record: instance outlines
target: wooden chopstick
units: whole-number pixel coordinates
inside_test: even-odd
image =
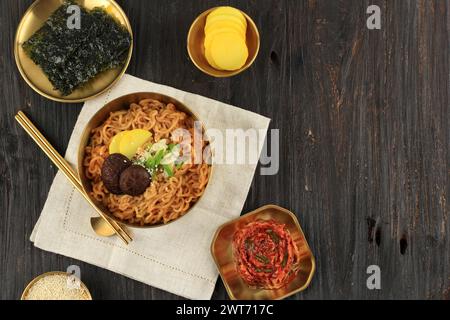
[[[82,185],[77,175],[72,168],[62,156],[58,153],[22,111],[19,111],[15,118],[24,129],[52,161],[64,174],[73,185],[83,196],[87,201],[124,242],[126,244],[132,241],[131,236],[115,221],[109,218],[100,210],[89,196],[85,193]]]

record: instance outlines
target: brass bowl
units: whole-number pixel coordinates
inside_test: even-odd
[[[38,281],[47,276],[58,275],[62,275],[67,276],[69,275],[65,272],[59,271],[51,271],[53,272],[48,272],[40,275],[36,277],[31,281],[29,283],[24,290],[21,296],[21,300],[27,300],[25,299],[31,287]],[[92,300],[92,297],[90,292],[85,284],[80,280],[80,285],[82,289],[86,292],[88,299],[86,300]]]
[[[68,103],[76,103],[85,101],[95,97],[106,91],[116,83],[124,74],[131,60],[133,48],[133,38],[132,29],[126,14],[114,0],[77,0],[77,3],[88,9],[96,7],[102,7],[119,22],[126,27],[131,36],[131,43],[127,58],[123,67],[111,69],[99,74],[84,85],[67,96],[63,96],[59,91],[54,89],[51,83],[40,67],[33,62],[27,55],[21,45],[32,36],[45,22],[48,18],[63,2],[63,0],[36,0],[28,9],[25,13],[17,29],[14,44],[14,50],[15,60],[20,73],[29,86],[39,94],[51,100]]]
[[[205,37],[204,28],[206,23],[206,19],[209,14],[218,7],[214,7],[200,14],[193,23],[190,28],[187,39],[187,48],[190,58],[196,67],[205,73],[211,76],[221,78],[234,76],[244,71],[250,67],[256,59],[260,46],[260,37],[257,26],[254,22],[246,13],[241,11],[246,18],[248,27],[247,28],[246,41],[249,52],[249,56],[244,66],[238,70],[232,71],[228,71],[218,70],[209,65],[205,57],[204,41]]]
[[[304,290],[309,286],[315,271],[315,260],[313,255],[298,221],[295,215],[288,210],[275,205],[267,205],[220,226],[213,239],[211,246],[211,252],[230,299],[235,300],[278,300],[283,299]],[[286,286],[277,290],[255,289],[248,286],[241,278],[237,271],[233,255],[232,245],[235,232],[248,224],[258,219],[267,220],[272,220],[285,224],[301,253],[301,268],[295,279]]]
[[[111,112],[128,109],[131,103],[137,103],[144,99],[154,99],[162,102],[166,104],[171,103],[175,105],[178,110],[183,112],[190,116],[196,121],[200,121],[196,114],[189,109],[186,105],[171,97],[159,93],[143,92],[138,92],[122,96],[111,101],[96,112],[87,124],[82,134],[78,150],[78,156],[77,167],[80,180],[84,191],[108,217],[121,224],[133,228],[151,228],[164,226],[179,220],[186,215],[193,209],[200,199],[195,203],[180,217],[167,223],[163,223],[150,225],[131,224],[116,217],[105,207],[90,195],[92,189],[90,180],[86,177],[83,162],[85,154],[85,147],[88,145],[92,130],[102,124],[109,116]],[[213,172],[213,165],[211,165],[208,183],[205,188],[207,188]],[[202,124],[203,137],[207,140],[206,131]]]

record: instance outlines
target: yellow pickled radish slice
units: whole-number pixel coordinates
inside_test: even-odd
[[[211,35],[218,32],[218,30],[231,30],[236,32],[243,37],[245,37],[246,33],[241,26],[232,21],[221,20],[221,21],[214,22],[213,24],[209,25],[210,26],[205,34],[206,35]]]
[[[210,66],[218,70],[222,70],[214,61],[211,55],[210,45],[209,47],[206,47],[205,45],[205,57]]]
[[[233,32],[237,33],[244,41],[246,38],[246,34],[241,32],[239,29],[234,26],[231,25],[231,26],[226,23],[222,24],[222,23],[215,25],[205,36],[213,36],[219,33],[224,33]]]
[[[207,20],[205,26],[205,34],[207,34],[213,30],[214,28],[218,28],[222,27],[231,26],[235,27],[236,29],[244,35],[246,34],[246,29],[247,29],[246,25],[242,23],[239,19],[231,16],[215,16],[217,17],[207,18]]]
[[[210,51],[211,57],[217,66],[224,70],[231,71],[237,70],[244,66],[247,60],[248,56],[248,49],[245,42],[235,33],[222,33],[215,36],[211,44]]]
[[[151,134],[149,131],[141,129],[134,129],[136,130],[127,131],[122,137],[120,141],[120,153],[131,159],[134,157],[139,147],[143,146],[151,138]]]
[[[220,15],[230,15],[238,18],[242,20],[245,20],[245,16],[243,14],[240,10],[233,7],[227,6],[222,6],[213,10],[213,11],[208,15],[212,17]]]
[[[211,43],[213,39],[217,34],[224,33],[231,33],[235,32],[242,38],[242,40],[246,41],[246,37],[240,33],[239,33],[235,31],[237,30],[230,28],[217,28],[219,29],[215,29],[207,34],[205,37],[205,41],[204,42],[205,48],[209,48]]]
[[[241,11],[235,8],[227,6],[222,6],[224,7],[220,7],[212,11],[208,16],[211,17],[222,15],[226,15],[233,16],[239,19],[245,24],[247,23],[245,16],[243,15]]]
[[[109,154],[120,153],[120,142],[125,133],[129,132],[127,131],[122,131],[117,134],[112,138],[110,143],[109,146]]]

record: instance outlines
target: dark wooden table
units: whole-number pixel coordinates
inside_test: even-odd
[[[246,212],[268,203],[279,204],[297,213],[317,260],[317,272],[310,287],[294,299],[381,299],[450,298],[450,232],[449,213],[450,191],[450,0],[346,0],[279,0],[225,1],[246,11],[259,26],[262,40],[261,52],[254,66],[243,74],[230,79],[214,79],[199,72],[189,60],[185,47],[188,27],[199,13],[221,1],[203,1],[130,0],[120,2],[132,22],[137,48],[127,73],[239,106],[272,118],[271,128],[280,128],[281,149],[279,174],[272,176],[256,175],[245,206]],[[65,270],[68,265],[75,264],[81,266],[82,276],[96,299],[174,299],[178,297],[91,265],[36,249],[28,239],[43,206],[56,169],[13,119],[19,109],[25,110],[60,152],[64,152],[77,117],[83,105],[65,105],[47,100],[30,89],[18,74],[12,52],[14,34],[20,18],[32,1],[2,0],[0,4],[0,75],[1,79],[0,110],[0,198],[0,299],[17,299],[28,281],[38,274],[53,270]],[[382,30],[368,30],[366,9],[372,3],[381,7]],[[366,288],[367,266],[380,265],[382,289],[371,291]],[[224,287],[219,279],[213,298],[226,298]]]

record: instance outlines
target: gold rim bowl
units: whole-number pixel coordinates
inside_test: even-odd
[[[171,103],[175,105],[177,109],[187,114],[197,121],[201,121],[193,111],[184,104],[173,98],[159,93],[149,92],[138,92],[125,95],[117,98],[111,101],[97,111],[95,115],[88,122],[82,134],[78,150],[78,156],[77,167],[80,180],[84,191],[108,217],[121,224],[133,228],[152,228],[165,226],[179,220],[190,212],[201,199],[201,197],[180,217],[167,223],[163,223],[152,225],[145,225],[133,224],[123,221],[116,217],[106,208],[92,197],[90,193],[92,189],[90,180],[86,177],[83,162],[85,154],[85,148],[88,144],[93,129],[101,125],[109,116],[111,112],[128,109],[131,103],[138,103],[138,102],[145,99],[153,99],[158,100],[166,104]],[[205,191],[210,183],[213,171],[213,164],[211,164],[209,178]],[[206,130],[202,124],[203,136],[208,139],[205,134]]]
[[[60,271],[50,271],[52,272],[47,272],[36,277],[31,281],[28,284],[24,290],[21,296],[21,300],[27,300],[25,299],[31,287],[38,281],[48,276],[59,275],[69,276],[68,273]],[[88,297],[88,300],[92,300],[92,297],[90,292],[86,285],[80,280],[80,285],[82,288],[86,293]]]
[[[102,7],[120,23],[127,29],[131,36],[131,45],[125,62],[123,66],[108,70],[99,74],[95,77],[69,95],[64,97],[59,91],[55,90],[42,69],[29,58],[22,47],[22,44],[32,36],[45,22],[48,18],[63,2],[63,0],[36,0],[28,9],[23,16],[18,26],[15,37],[14,44],[14,53],[16,64],[21,75],[28,85],[39,94],[51,100],[67,103],[79,103],[93,98],[103,93],[113,86],[124,74],[131,60],[133,49],[133,35],[131,25],[125,13],[119,5],[113,0],[77,0],[77,3],[88,9],[98,7]]]
[[[227,223],[221,226],[215,234],[211,246],[211,253],[215,262],[229,297],[233,300],[281,300],[304,290],[309,286],[316,269],[315,259],[296,216],[291,211],[275,205],[266,205]],[[282,288],[275,290],[270,290],[251,288],[241,279],[236,269],[236,264],[233,255],[232,245],[235,232],[250,223],[259,219],[266,220],[274,220],[285,224],[300,251],[301,256],[300,269],[296,277],[289,284]]]
[[[252,18],[242,11],[241,12],[246,18],[248,27],[247,28],[246,41],[249,52],[249,56],[244,66],[238,70],[232,71],[228,71],[218,70],[209,65],[205,57],[204,38],[205,40],[204,28],[206,23],[206,19],[209,14],[218,7],[214,7],[200,14],[193,22],[188,33],[187,40],[187,49],[190,59],[197,68],[208,75],[219,78],[231,77],[239,74],[248,69],[255,61],[259,52],[260,46],[260,37],[258,29]]]

